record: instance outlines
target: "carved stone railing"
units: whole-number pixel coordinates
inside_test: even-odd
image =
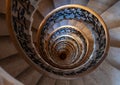
[[[108,31],[104,22],[100,16],[96,13],[90,9],[86,7],[78,5],[67,5],[60,7],[56,9],[51,12],[45,17],[40,25],[37,35],[37,43],[35,46],[32,39],[32,32],[31,30],[32,26],[33,16],[36,11],[39,1],[40,0],[7,0],[7,18],[11,36],[16,46],[21,53],[25,60],[39,71],[45,74],[55,78],[65,78],[69,79],[79,77],[90,72],[96,68],[104,59],[108,51],[109,45],[109,38]],[[59,28],[54,28],[54,25],[63,21],[63,20],[67,20],[69,22],[70,20],[74,20],[81,24],[81,25],[80,27],[75,26],[66,25],[58,27]],[[85,25],[82,29],[82,25]]]

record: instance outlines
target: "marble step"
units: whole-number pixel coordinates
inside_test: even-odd
[[[64,20],[60,22],[60,26],[68,25],[68,20]]]
[[[100,14],[107,10],[107,9],[117,2],[119,0],[89,0],[89,2],[87,6],[88,7],[92,9],[98,13]]]
[[[77,22],[75,25],[76,27],[83,31],[83,32],[88,34],[89,33],[89,29],[88,29],[87,25],[82,22]]]
[[[81,77],[76,79],[70,80],[70,85],[84,85],[83,78]]]
[[[77,23],[79,23],[75,20],[69,20],[68,24],[72,26],[76,26]]]
[[[0,60],[1,60],[10,56],[18,53],[18,52],[13,43],[9,36],[5,37],[7,36],[2,37],[1,35],[0,37]]]
[[[36,11],[34,15],[33,16],[33,22],[32,27],[36,29],[38,29],[40,24],[42,21],[44,17],[41,15],[39,11]]]
[[[55,9],[56,8],[64,5],[70,4],[70,0],[53,0],[54,4]]]
[[[33,42],[35,42],[36,44],[36,42],[37,30],[33,28],[32,29],[32,38]]]
[[[55,23],[53,26],[54,29],[58,28],[59,26],[60,28],[60,23]]]
[[[9,35],[8,26],[7,28],[7,23],[6,19],[5,14],[1,14],[0,12],[0,36],[8,36]]]
[[[16,77],[17,76],[27,68],[30,66],[25,62],[21,56],[22,55],[17,54],[12,56],[11,56],[7,58],[0,60],[0,66],[3,68],[14,77]]]
[[[81,76],[80,78],[72,80],[70,80],[69,79],[70,85],[119,85],[120,84],[119,80],[120,81],[119,77],[120,75],[120,71],[114,67],[110,65],[107,61],[104,61],[99,67],[92,72],[84,76]],[[63,81],[62,81],[63,84],[59,84],[62,85],[68,85],[64,83],[67,83]]]
[[[89,1],[90,0],[71,0],[71,4],[77,4],[81,5],[86,6]]]
[[[107,25],[107,26],[109,29],[112,28],[119,27],[120,25],[119,21],[120,23],[120,10],[119,12],[120,5],[120,1],[117,2],[107,10],[103,13],[101,14],[103,15],[101,15]]]
[[[48,77],[44,75],[43,75],[39,81],[37,85],[55,85],[55,82],[56,80],[52,78]]]
[[[110,47],[107,58],[106,59],[111,65],[120,70],[120,48],[114,47]]]
[[[68,80],[63,79],[63,80],[58,79],[58,81],[57,79],[55,85],[70,85],[70,81]]]
[[[84,85],[100,85],[94,80],[96,79],[91,78],[93,77],[89,75],[85,76],[83,78]]]
[[[44,17],[50,12],[54,9],[54,5],[52,1],[53,0],[43,0],[39,3],[38,8],[39,12],[43,15],[41,16],[45,16]]]
[[[25,70],[18,76],[17,75],[17,79],[21,82],[26,85],[36,85],[39,80],[40,79],[42,75],[33,68],[31,67],[29,67],[29,68]]]
[[[98,68],[91,73],[90,73],[87,75],[81,78],[83,78],[84,85],[119,85],[120,84],[119,80],[120,81],[119,75],[120,77],[120,71],[114,67],[110,65],[107,61],[104,61]],[[80,85],[82,84],[77,84]]]
[[[110,82],[107,82],[111,80],[110,79],[107,74],[106,74],[98,67],[95,71],[89,74],[84,77],[84,81],[85,85],[90,85],[88,84],[93,85],[111,85]]]
[[[0,0],[0,13],[6,13],[6,6],[5,8],[6,4],[5,6],[6,0]]]
[[[79,28],[91,41],[92,39],[92,34],[90,30],[88,29],[93,27],[90,27],[92,26],[85,24],[87,23],[80,22],[76,22],[75,25],[75,27]]]
[[[120,77],[119,79],[120,75],[120,70],[116,69],[115,67],[111,65],[107,62],[103,62],[100,67],[101,70],[103,70],[101,71],[105,73],[103,74],[107,76],[105,79],[103,76],[104,80],[105,82],[106,80],[109,84],[107,85],[120,85]],[[106,78],[109,79],[109,83],[106,79]]]
[[[118,28],[113,28],[109,30],[110,36],[110,45],[114,47],[119,47],[120,49],[120,27],[116,27]]]

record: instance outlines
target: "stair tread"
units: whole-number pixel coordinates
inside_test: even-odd
[[[8,26],[7,28],[7,23],[6,19],[5,14],[0,14],[0,27],[1,25],[0,30],[0,36],[8,36],[9,35]],[[3,1],[4,0],[2,0],[2,1]]]
[[[57,80],[54,79],[43,75],[37,85],[55,85],[55,81]]]
[[[54,9],[54,6],[52,0],[43,0],[39,3],[38,8],[39,11],[42,15],[43,16],[45,17],[48,13]]]
[[[78,23],[77,22],[76,20],[69,20],[68,24],[74,26]]]
[[[89,84],[92,85],[110,85],[110,83],[108,81],[110,80],[107,75],[98,68],[95,70],[95,71],[89,74],[84,77],[84,81],[85,85]],[[86,81],[88,82],[85,82]]]
[[[89,75],[85,76],[83,78],[84,85],[100,85],[94,80],[96,79],[91,78],[93,77]]]
[[[0,37],[0,59],[2,59],[10,56],[18,53],[18,52],[15,47],[11,39],[9,38],[11,37]]]
[[[96,83],[99,85],[110,85],[110,82],[107,82],[111,79],[107,76],[110,76],[104,73],[106,72],[104,72],[98,67],[95,71],[89,74],[88,75],[90,77],[94,80],[93,82],[95,83],[91,85],[96,85]],[[86,74],[85,79],[87,77],[87,76]],[[84,80],[86,80],[89,81],[86,79]],[[101,83],[101,81],[102,81],[102,82]],[[88,82],[88,83],[89,83],[90,82]]]
[[[33,27],[32,29],[32,38],[33,42],[37,42],[36,41],[37,29],[36,31]]]
[[[120,7],[120,1],[119,1],[117,2],[111,7],[103,13],[101,14],[103,15],[101,15],[107,25],[108,28],[112,28],[119,27],[120,25],[119,21],[120,23],[120,11],[118,11]]]
[[[100,66],[91,73],[87,74],[88,75],[81,77],[83,78],[83,82],[84,84],[82,85],[119,85],[120,84],[119,80],[120,81],[119,77],[120,75],[120,71],[116,69],[116,68],[112,66],[106,61],[104,61]]]
[[[102,63],[100,67],[100,68],[102,71],[103,73],[104,71],[104,75],[105,73],[108,77],[106,78],[109,78],[109,85],[111,84],[114,85],[120,85],[120,77],[119,79],[120,74],[120,70],[119,70],[112,66],[107,62],[106,61]]]
[[[70,4],[70,0],[53,0],[55,8],[65,5]]]
[[[71,4],[79,4],[84,6],[87,5],[87,4],[89,0],[71,0]]]
[[[68,20],[64,20],[60,22],[60,26],[63,26],[68,24]]]
[[[5,6],[6,0],[0,0],[0,13],[6,13],[6,8],[5,10],[6,7]]]
[[[33,25],[32,23],[33,28],[38,29],[40,24],[42,21],[44,17],[38,12],[40,11],[36,11],[33,16]]]
[[[40,79],[42,75],[33,68],[31,67],[30,67],[27,69],[23,72],[21,72],[23,73],[18,76],[17,75],[17,79],[26,85],[36,85],[39,80]]]
[[[114,28],[109,30],[110,38],[110,45],[113,47],[120,47],[120,27],[116,27],[118,28]]]
[[[54,29],[58,28],[59,26],[60,28],[60,23],[55,23],[53,26]]]
[[[109,63],[116,68],[120,70],[120,48],[114,47],[110,47],[107,58],[105,59],[108,60]]]
[[[18,75],[27,68],[30,66],[22,59],[24,58],[20,58],[22,57],[18,54],[11,56],[7,58],[0,60],[0,66],[2,67],[9,73],[14,77],[16,77]]]
[[[83,22],[76,22],[75,26],[81,30],[89,40],[91,42],[93,42],[92,33],[90,30],[91,27],[92,29],[92,26],[87,24]],[[93,46],[90,42],[90,46],[92,47]]]
[[[95,11],[100,14],[102,13],[114,4],[119,0],[89,0],[89,2],[87,6]]]
[[[70,80],[70,85],[84,85],[83,78],[81,77],[76,79]]]
[[[55,85],[70,85],[70,81],[68,80],[62,79],[64,80],[58,79],[57,78],[56,83]]]

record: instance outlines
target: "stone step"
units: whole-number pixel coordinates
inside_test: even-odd
[[[5,37],[7,36],[3,37],[1,35],[0,40],[0,61],[2,59],[10,56],[18,53],[18,52],[15,47],[12,41],[9,36]]]
[[[70,85],[70,81],[68,80],[63,79],[63,80],[58,79],[57,81],[56,79],[56,84],[54,85]]]
[[[0,66],[3,68],[14,77],[16,77],[17,76],[27,68],[30,66],[25,62],[21,56],[22,55],[17,54],[12,56],[11,56],[7,58],[0,60]]]
[[[70,0],[53,0],[55,8],[65,5],[70,4]]]
[[[0,0],[0,13],[4,13],[5,15],[6,11],[6,6],[5,8],[6,4],[5,6],[6,0]],[[1,21],[1,20],[0,19],[0,21]]]
[[[120,48],[114,47],[110,47],[107,58],[105,59],[108,60],[109,63],[116,68],[120,70]]]
[[[43,0],[39,3],[38,7],[39,5],[38,9],[39,11],[42,15],[42,16],[46,17],[45,16],[54,9],[54,5],[52,1],[53,0]]]
[[[40,24],[44,17],[38,12],[40,11],[36,11],[34,15],[33,16],[33,22],[32,27],[36,29],[38,29]]]
[[[86,6],[89,0],[71,0],[71,4],[79,4],[85,6]]]
[[[72,26],[76,26],[77,23],[79,23],[75,20],[69,20],[68,24]]]
[[[57,80],[54,79],[43,75],[37,85],[55,85],[55,81]]]
[[[17,79],[23,83],[23,84],[28,85],[36,85],[39,80],[40,79],[42,75],[33,68],[31,67],[30,67],[24,71],[18,76],[17,75]]]
[[[83,79],[84,85],[100,85],[95,81],[96,80],[91,77],[93,76],[88,75],[87,76],[83,76]]]
[[[117,69],[108,63],[108,62],[105,61],[105,62],[102,63],[100,67],[100,68],[104,74],[102,74],[108,76],[105,78],[105,77],[103,77],[104,78],[104,81],[107,81],[108,82],[108,85],[120,85],[120,78],[119,77],[120,77],[120,70]],[[106,85],[105,83],[104,85]],[[98,76],[98,77],[100,77]],[[106,79],[107,78],[107,79]],[[109,82],[108,81],[109,81]]]
[[[64,20],[60,22],[60,26],[63,26],[68,24],[68,20]]]
[[[112,28],[119,27],[120,25],[119,21],[120,23],[120,10],[119,12],[120,5],[120,1],[117,1],[119,2],[115,2],[117,3],[115,4],[103,13],[101,14],[103,15],[101,15],[107,25],[108,28]]]
[[[117,2],[119,0],[89,0],[89,2],[87,6],[95,11],[100,14],[107,10],[107,9]]]
[[[107,61],[104,61],[98,68],[91,73],[87,74],[87,75],[82,77],[83,79],[84,85],[119,85],[120,84],[119,80],[120,81],[119,77],[120,75],[120,71],[114,67],[110,65]]]
[[[84,83],[88,83],[86,85],[88,84],[93,85],[109,85],[111,84],[107,81],[110,81],[108,75],[106,75],[103,71],[99,69],[99,66],[95,71],[89,74],[84,77]],[[85,82],[86,81],[88,82]]]
[[[116,27],[118,28],[114,28],[109,30],[110,36],[110,45],[114,47],[119,47],[120,49],[120,27]]]
[[[59,26],[60,28],[60,23],[55,23],[53,26],[54,29],[58,28]]]
[[[9,31],[8,30],[6,18],[5,14],[0,14],[0,36],[8,36],[9,35]]]
[[[32,29],[32,38],[33,42],[36,42],[37,30],[33,28]]]
[[[78,78],[76,79],[70,80],[70,85],[84,85],[83,78],[81,77],[82,78]]]

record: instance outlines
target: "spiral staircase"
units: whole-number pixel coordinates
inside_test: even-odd
[[[7,17],[9,15],[8,13],[9,9],[6,9],[6,6],[12,2],[12,0],[1,0],[0,3],[0,63],[1,69],[5,69],[2,71],[5,71],[9,74],[16,80],[9,84],[4,81],[2,81],[2,78],[0,78],[0,85],[22,85],[22,83],[26,85],[120,85],[120,37],[120,10],[119,12],[120,4],[120,0],[30,0],[32,7],[30,7],[30,11],[31,10],[35,9],[36,10],[32,16],[32,18],[31,19],[28,15],[27,17],[29,21],[28,22],[32,21],[31,29],[33,37],[32,38],[35,45],[36,46],[37,46],[36,35],[40,24],[46,15],[53,10],[63,5],[73,4],[77,4],[85,6],[95,11],[102,17],[106,24],[109,31],[110,37],[110,46],[107,57],[105,59],[100,65],[98,68],[88,74],[83,76],[79,76],[78,78],[73,79],[69,79],[53,77],[49,76],[45,73],[39,72],[35,69],[33,65],[29,64],[23,59],[23,55],[15,48],[13,41],[14,41],[13,36],[11,39],[10,35]],[[83,26],[83,28],[86,26],[82,25],[74,20],[65,20],[65,21],[55,24],[54,27],[55,28],[65,25],[73,25],[77,27]],[[16,1],[25,1],[23,0],[13,0]],[[1,76],[2,72],[1,70],[0,73],[1,71],[0,76]],[[15,82],[19,82],[19,84],[17,83]]]

